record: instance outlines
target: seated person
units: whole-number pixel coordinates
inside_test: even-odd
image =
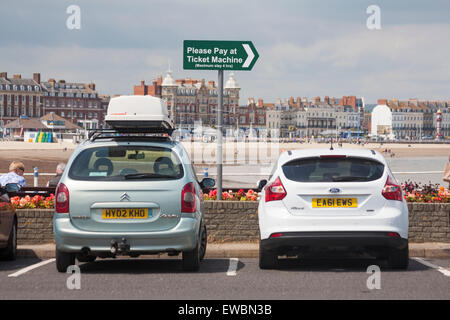
[[[56,168],[56,175],[48,181],[47,186],[48,187],[56,187],[58,184],[65,169],[65,163],[59,163]]]
[[[10,164],[9,169],[9,173],[0,176],[0,186],[3,187],[10,183],[14,183],[18,184],[22,187],[26,187],[26,182],[24,177],[23,176],[25,168],[23,163],[19,161],[14,161]]]

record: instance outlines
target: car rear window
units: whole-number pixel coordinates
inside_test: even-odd
[[[291,161],[282,166],[283,174],[290,180],[301,182],[332,182],[371,181],[376,180],[382,177],[384,170],[384,165],[377,161],[365,158],[349,157],[343,158],[304,158]]]
[[[162,147],[150,146],[104,146],[87,149],[81,152],[72,163],[68,174],[71,179],[80,180],[92,180],[96,181],[117,180],[170,180],[182,178],[184,174],[182,163],[178,157],[171,149]]]

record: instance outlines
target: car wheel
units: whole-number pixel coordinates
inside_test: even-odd
[[[389,268],[398,269],[406,269],[408,268],[409,260],[409,252],[408,245],[406,245],[406,247],[402,249],[396,249],[392,248],[389,252],[388,258],[387,260],[388,266]]]
[[[207,232],[206,225],[204,225],[203,228],[202,235],[201,233],[200,250],[200,260],[201,262],[204,258],[206,253],[207,243]]]
[[[15,260],[17,255],[17,224],[16,220],[14,220],[8,241],[6,249],[4,253],[3,258],[6,260]]]
[[[68,267],[72,265],[75,265],[75,256],[77,256],[73,253],[69,253],[60,251],[61,250],[56,249],[56,264],[58,272],[66,272]]]
[[[270,251],[263,248],[262,247],[260,242],[259,253],[259,265],[260,269],[275,269],[278,265],[278,259],[276,254]]]
[[[182,267],[184,271],[197,271],[199,270],[200,262],[200,255],[201,257],[200,249],[201,245],[200,244],[200,238],[196,245],[194,249],[190,251],[183,251],[182,254]]]

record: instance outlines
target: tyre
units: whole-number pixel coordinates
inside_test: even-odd
[[[201,254],[200,250],[201,246],[201,235],[200,233],[200,237],[194,249],[190,251],[183,251],[182,254],[182,267],[184,271],[198,271],[200,266]]]
[[[77,256],[73,253],[69,253],[60,251],[56,248],[56,264],[58,272],[66,272],[67,268],[72,265],[75,265],[75,256]]]
[[[8,240],[7,246],[3,252],[2,258],[6,260],[15,260],[17,255],[17,222],[15,219]]]
[[[207,234],[206,225],[203,225],[202,231],[200,239],[200,260],[201,262],[204,258],[206,253],[207,243]]]
[[[402,249],[398,249],[392,248],[389,252],[387,261],[388,265],[389,268],[406,270],[408,268],[409,260],[409,249],[407,244],[406,247]]]
[[[278,260],[277,255],[273,252],[270,251],[263,248],[260,242],[259,253],[259,265],[260,269],[275,269],[278,265]]]

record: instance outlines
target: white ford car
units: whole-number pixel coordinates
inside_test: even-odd
[[[387,259],[389,267],[406,269],[408,265],[408,209],[402,193],[401,186],[397,183],[382,154],[372,150],[360,149],[328,149],[306,149],[283,152],[279,157],[268,180],[260,180],[260,187],[264,186],[258,208],[260,235],[260,268],[264,269],[277,268],[279,255],[296,256],[312,252],[343,249],[368,253],[379,259]]]

